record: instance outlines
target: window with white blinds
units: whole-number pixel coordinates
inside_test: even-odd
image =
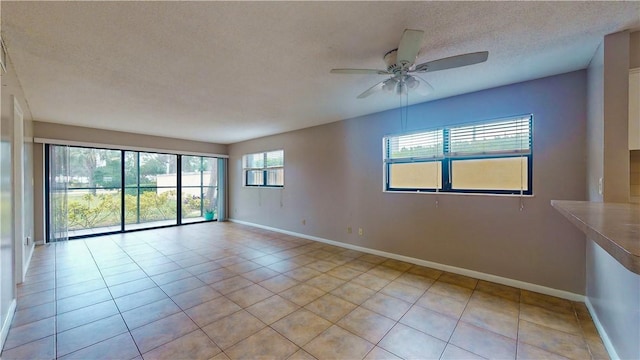
[[[407,134],[388,136],[384,138],[385,186],[386,191],[433,191],[514,194],[532,194],[532,115],[526,115],[503,119],[453,126]]]
[[[249,186],[280,187],[284,187],[284,150],[271,151],[244,155],[243,158],[244,185]]]

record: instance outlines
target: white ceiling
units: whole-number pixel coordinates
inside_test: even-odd
[[[328,74],[335,67],[384,68],[382,55],[397,46],[404,28],[425,30],[424,55],[417,60],[422,62],[463,53],[488,50],[490,54],[487,63],[422,75],[436,90],[428,97],[410,96],[410,102],[416,103],[585,68],[605,34],[640,26],[640,2],[11,2],[3,0],[1,6],[3,36],[35,120],[219,143],[229,143],[312,126],[398,107],[400,97],[382,93],[358,101],[355,96],[384,78],[373,76]]]

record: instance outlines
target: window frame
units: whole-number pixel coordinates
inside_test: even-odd
[[[284,162],[285,160],[284,149],[274,149],[276,150],[271,150],[253,153],[244,154],[242,158],[243,182],[243,186],[247,187],[270,188],[284,188]],[[272,170],[278,170],[282,169],[282,185],[274,185],[268,184],[268,173]],[[282,165],[276,166],[269,166],[267,160],[269,153],[273,153],[276,152],[282,152]],[[262,167],[251,167],[247,166],[247,156],[262,155]],[[262,180],[260,184],[249,184],[249,174],[256,171],[262,173]]]
[[[533,196],[533,113],[470,123],[455,124],[412,132],[389,135],[383,137],[383,144],[384,192],[404,192],[468,194],[507,195]],[[452,187],[452,163],[461,160],[473,160],[496,159],[501,158],[527,158],[527,188],[515,190],[495,189],[456,189]],[[477,125],[491,124],[521,119],[528,118],[528,151],[503,151],[470,153],[462,155],[453,154],[448,151],[451,143],[450,130],[454,128]],[[440,180],[441,188],[405,188],[391,187],[391,164],[427,163],[427,162],[440,162],[441,166]],[[443,138],[441,156],[396,158],[390,158],[389,151],[389,139],[402,136],[420,134],[441,130]]]

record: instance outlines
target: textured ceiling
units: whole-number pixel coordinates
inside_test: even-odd
[[[2,2],[2,33],[35,120],[220,143],[230,143],[335,121],[397,107],[401,104],[398,96],[380,93],[358,101],[356,96],[383,78],[377,76],[328,74],[332,67],[385,68],[381,56],[397,46],[404,28],[425,30],[424,51],[419,62],[470,52],[487,50],[491,53],[486,63],[463,68],[423,74],[436,90],[427,97],[410,96],[411,104],[585,68],[605,34],[640,26],[640,2],[229,2]]]

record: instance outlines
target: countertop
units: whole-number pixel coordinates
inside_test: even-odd
[[[552,200],[551,205],[567,218],[576,226],[611,255],[626,268],[636,274],[640,274],[640,204],[624,203],[604,203],[581,201]]]

